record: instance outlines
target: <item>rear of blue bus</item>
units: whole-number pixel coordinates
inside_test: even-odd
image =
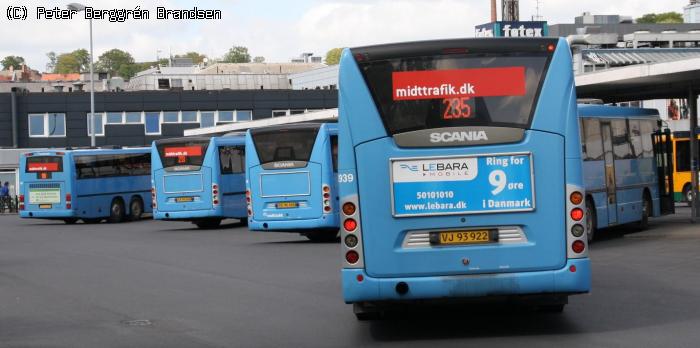
[[[221,219],[223,215],[223,210],[220,193],[219,172],[216,147],[211,145],[211,138],[206,137],[184,138],[160,140],[154,142],[152,148],[152,202],[154,219],[165,220],[200,221]]]
[[[345,50],[341,58],[339,110],[340,165],[338,177],[341,197],[342,282],[345,302],[355,304],[356,314],[380,304],[398,301],[490,297],[539,298],[555,308],[563,308],[569,295],[590,291],[590,269],[585,233],[580,148],[570,50],[565,41],[553,39],[462,39],[372,46]]]
[[[280,231],[299,232],[308,236],[314,230],[335,237],[338,230],[338,207],[336,182],[331,151],[331,137],[327,125],[319,124],[302,124],[249,130],[246,139],[246,178],[249,221],[249,229],[257,231]]]
[[[72,162],[68,153],[61,151],[44,151],[40,152],[28,153],[20,157],[20,181],[19,208],[20,216],[24,218],[35,218],[56,219],[74,222],[75,212],[72,205],[73,173]]]

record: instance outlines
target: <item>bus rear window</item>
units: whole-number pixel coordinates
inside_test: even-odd
[[[476,126],[495,126],[525,128],[529,126],[538,93],[547,65],[548,55],[536,53],[514,54],[482,54],[440,55],[390,59],[362,62],[359,65],[371,92],[387,131],[390,135],[416,130],[449,127]]]
[[[284,161],[292,161],[309,162],[319,128],[305,128],[303,129],[280,129],[267,131],[256,131],[251,134],[259,160],[260,164]]]
[[[204,159],[209,143],[208,141],[190,141],[188,142],[184,142],[174,143],[170,142],[162,144],[157,144],[158,153],[162,163],[163,168],[175,170],[197,170],[203,165]]]
[[[63,157],[59,156],[33,156],[26,159],[26,172],[63,172]]]

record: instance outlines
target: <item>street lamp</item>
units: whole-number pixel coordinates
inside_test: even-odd
[[[96,146],[96,141],[95,137],[96,131],[95,123],[94,90],[94,83],[93,60],[93,46],[92,23],[92,17],[89,20],[90,48],[90,98],[91,110],[90,114],[91,142],[91,146],[94,147]],[[78,12],[85,11],[86,6],[78,3],[71,3],[66,6],[69,10]]]

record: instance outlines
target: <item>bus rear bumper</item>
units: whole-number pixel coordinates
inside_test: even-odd
[[[168,212],[157,211],[153,213],[153,218],[156,220],[161,220],[186,221],[199,219],[206,218],[224,218],[222,209],[207,209],[203,210],[177,211],[166,211]]]
[[[293,220],[274,220],[264,221],[249,219],[248,229],[252,231],[273,231],[277,232],[284,231],[297,232],[300,230],[325,229],[339,229],[339,219],[337,214],[328,214],[320,218]]]
[[[363,269],[342,269],[343,296],[346,303],[436,299],[484,297],[537,294],[541,295],[550,294],[562,295],[584,293],[589,292],[591,283],[590,261],[587,257],[582,259],[569,259],[564,268],[551,271],[455,276],[380,278],[369,277]],[[397,291],[397,284],[404,282],[408,287],[408,291],[402,295]],[[361,274],[362,281],[357,280]]]
[[[75,210],[68,210],[62,209],[64,210],[20,210],[19,215],[22,218],[29,218],[52,219],[77,218]]]

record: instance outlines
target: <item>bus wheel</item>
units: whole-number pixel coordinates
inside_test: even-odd
[[[201,229],[213,229],[219,227],[221,223],[221,219],[206,219],[204,220],[198,220],[194,222],[197,227]]]
[[[136,221],[140,219],[143,213],[143,204],[140,198],[133,198],[130,204],[130,209],[129,220],[132,221]]]
[[[117,198],[112,201],[110,209],[110,215],[108,219],[109,223],[118,223],[123,221],[125,213],[124,212],[124,204],[122,200]]]
[[[589,243],[592,242],[595,237],[596,229],[596,215],[593,203],[591,199],[586,199],[586,224],[587,240]]]
[[[66,223],[65,224],[71,225],[74,224],[79,220],[76,218],[67,218],[62,220]]]
[[[652,206],[652,202],[647,193],[644,193],[643,197],[642,208],[642,212],[641,218],[638,224],[639,231],[640,230],[644,230],[648,228],[649,222],[649,217],[651,216]]]
[[[683,189],[683,196],[688,206],[692,206],[692,193],[691,188],[689,184],[686,184]]]
[[[303,234],[311,241],[314,242],[324,243],[337,242],[339,241],[339,231],[318,230],[320,231],[310,231]]]

